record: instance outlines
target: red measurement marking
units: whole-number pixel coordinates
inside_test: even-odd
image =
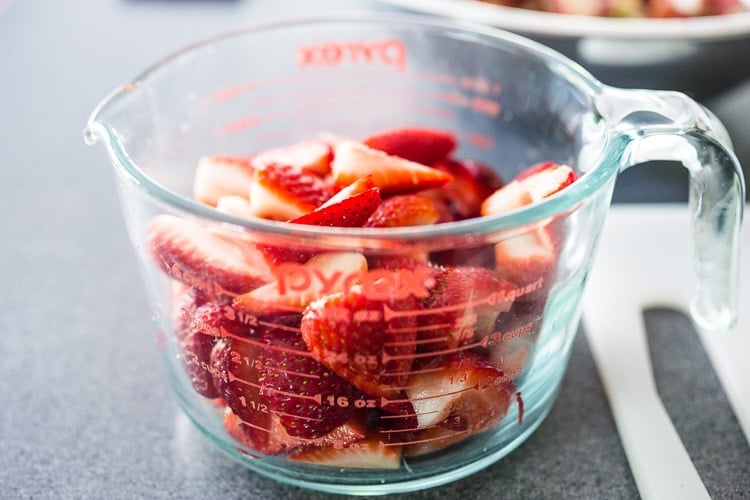
[[[484,337],[483,339],[477,342],[465,345],[460,347],[444,350],[421,353],[398,355],[391,355],[385,352],[382,355],[382,363],[386,363],[392,360],[409,359],[415,359],[427,357],[437,356],[459,352],[472,349],[476,347],[485,347],[488,345],[489,337]]]
[[[395,333],[412,333],[416,332],[423,331],[437,330],[454,326],[453,324],[449,323],[440,324],[420,326],[412,327],[390,328],[385,329],[384,332],[392,334]]]
[[[322,405],[322,396],[320,393],[313,396],[305,396],[300,394],[288,392],[276,389],[269,388],[264,386],[262,389],[265,392],[280,394],[287,396],[306,400],[310,400],[315,401],[318,405]]]
[[[237,418],[240,422],[242,424],[255,429],[270,433],[272,431],[263,427],[261,427],[246,421],[237,416]]]
[[[436,372],[445,370],[441,367],[437,368],[433,368],[420,370],[413,370],[402,372],[390,372],[384,375],[391,376],[401,376],[405,375],[407,376],[416,374]]]
[[[230,382],[232,382],[236,381],[249,386],[260,389],[263,389],[263,386],[260,385],[245,379],[238,377],[237,377],[230,372],[228,372],[228,378]]]
[[[471,300],[464,303],[436,308],[413,310],[395,311],[386,304],[384,307],[384,316],[387,322],[396,318],[427,315],[431,315],[437,313],[450,312],[480,305],[488,304],[493,305],[497,303],[498,296],[497,292],[492,292],[486,298],[479,300]]]
[[[432,411],[426,412],[407,414],[391,415],[381,415],[380,418],[383,419],[393,419],[402,418],[417,417],[421,415],[427,415],[440,412],[442,410],[436,410]]]
[[[282,412],[274,412],[276,415],[283,416],[291,417],[297,419],[312,421],[316,422],[320,422],[323,420],[321,419],[312,417],[308,417],[299,415],[290,414]]]
[[[295,327],[277,324],[270,322],[266,322],[258,320],[260,321],[256,322],[260,325],[267,326],[276,329],[298,333],[302,331],[300,329]]]
[[[477,133],[472,133],[468,135],[469,142],[474,146],[483,149],[491,149],[495,146],[495,141],[493,137]]]
[[[250,116],[233,121],[226,124],[224,128],[225,133],[232,134],[240,131],[246,129],[251,128],[256,126],[262,122],[261,118],[254,116]]]
[[[243,342],[259,346],[263,348],[285,353],[293,354],[301,356],[312,357],[310,352],[278,347],[271,344],[267,344],[250,338],[235,335],[227,331],[224,327],[220,327],[220,332],[219,336],[223,338],[228,337]],[[213,336],[218,336],[214,334]]]
[[[404,429],[384,430],[379,430],[379,433],[384,434],[396,433],[407,432],[418,431],[431,428],[436,427],[436,425],[430,425],[432,426],[428,426],[419,428]]]
[[[408,442],[388,443],[381,443],[385,446],[399,446],[412,444],[416,444],[434,441],[442,440],[447,438],[451,438],[463,434],[469,433],[472,431],[467,429],[463,431],[457,432],[453,434],[420,440],[412,441]]]
[[[388,404],[395,403],[399,403],[415,401],[419,401],[433,399],[460,394],[467,391],[474,390],[478,388],[478,384],[474,385],[476,386],[467,387],[456,391],[448,392],[436,395],[419,398],[394,399],[390,400],[381,396],[381,408]]]
[[[270,371],[275,371],[281,373],[309,378],[314,379],[319,379],[320,376],[312,374],[308,374],[294,371],[283,368],[276,367],[267,365],[263,368]]]
[[[386,347],[413,346],[416,345],[421,345],[433,343],[444,342],[448,340],[451,336],[443,336],[441,337],[412,341],[407,341],[387,342],[383,344]]]

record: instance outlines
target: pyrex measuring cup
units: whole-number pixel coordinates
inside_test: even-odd
[[[696,321],[721,330],[734,322],[738,238],[744,195],[743,177],[721,125],[699,105],[679,93],[613,89],[602,85],[575,64],[536,44],[493,29],[406,17],[366,17],[293,21],[239,31],[180,51],[117,90],[94,111],[84,135],[90,144],[102,139],[111,159],[130,236],[141,263],[171,382],[185,412],[216,445],[249,468],[284,482],[335,492],[373,494],[414,490],[451,481],[481,469],[511,452],[539,426],[555,399],[579,322],[581,294],[618,171],[648,160],[680,160],[690,171],[698,288],[693,311]],[[459,155],[489,164],[506,180],[530,164],[547,161],[570,165],[580,177],[574,184],[538,203],[502,214],[426,226],[379,229],[320,227],[233,216],[190,199],[197,159],[208,154],[245,155],[327,133],[357,140],[374,131],[403,126],[427,126],[452,131],[459,139]],[[275,265],[261,258],[267,248],[305,257]],[[219,247],[229,261],[217,262],[196,241]],[[185,237],[153,238],[166,230]]]

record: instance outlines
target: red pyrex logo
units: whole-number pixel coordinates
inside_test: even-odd
[[[280,266],[277,271],[278,289],[280,295],[308,290],[312,287],[318,288],[323,295],[337,289],[347,291],[356,284],[361,287],[363,295],[372,300],[397,300],[407,298],[410,294],[417,298],[425,298],[429,296],[429,290],[434,284],[434,278],[430,276],[431,270],[426,268],[412,270],[404,269],[393,270],[377,269],[365,273],[357,272],[346,274],[340,271],[336,271],[326,274],[317,269],[310,269],[300,264],[287,263]]]
[[[370,64],[379,63],[393,66],[400,71],[405,69],[407,48],[399,39],[385,39],[387,40],[369,42],[361,41],[337,42],[333,41],[316,45],[299,47],[299,59],[298,64],[300,68],[311,66],[337,66],[345,62]]]

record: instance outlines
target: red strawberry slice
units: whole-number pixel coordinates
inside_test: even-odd
[[[515,179],[523,184],[533,202],[539,201],[556,193],[571,184],[576,180],[576,174],[568,165],[558,165],[553,162],[543,162],[529,167],[518,174]]]
[[[211,366],[211,357],[214,346],[220,338],[228,333],[238,336],[252,336],[254,332],[251,324],[242,321],[242,317],[235,311],[229,303],[211,302],[203,302],[199,296],[191,303],[183,299],[180,309],[176,312],[175,333],[182,347],[186,371],[196,392],[207,398],[216,398],[223,395],[214,382],[214,375]],[[189,297],[196,297],[192,292]]]
[[[330,163],[333,158],[333,151],[330,145],[326,142],[322,140],[306,140],[267,150],[260,152],[253,158],[252,163],[256,168],[271,164],[279,164],[288,165],[300,171],[317,175],[322,176],[326,175],[330,169]]]
[[[271,441],[274,437],[272,415],[267,401],[260,391],[258,356],[262,345],[257,337],[244,340],[230,337],[219,339],[214,347],[211,356],[211,365],[214,378],[214,383],[231,412],[242,422],[242,439],[230,432],[236,439],[251,448],[262,453],[274,454],[284,450]]]
[[[256,260],[249,261],[243,248],[213,233],[199,224],[169,215],[160,215],[153,218],[147,226],[147,250],[159,268],[169,276],[183,283],[196,287],[209,294],[224,295],[232,295],[246,292],[270,281],[272,277],[268,268]]]
[[[405,445],[403,453],[405,457],[417,457],[438,451],[464,440],[471,435],[466,429],[462,430],[454,430],[441,425],[435,425],[421,430],[415,434],[410,443]]]
[[[307,448],[290,454],[287,458],[292,461],[345,468],[384,469],[400,469],[402,452],[401,446],[381,442],[375,433],[365,439],[345,446]]]
[[[392,156],[362,144],[350,141],[343,141],[336,146],[334,159],[331,166],[333,179],[336,186],[345,186],[362,177],[371,175],[375,186],[380,188],[382,195],[400,193],[416,192],[425,189],[440,187],[446,184],[452,180],[452,175],[433,168],[395,156]]]
[[[287,433],[278,416],[271,414],[269,421],[269,432],[261,432],[251,424],[246,423],[229,408],[225,408],[224,425],[227,432],[234,440],[241,444],[265,455],[272,455],[308,447],[344,447],[356,442],[360,441],[366,437],[367,430],[362,422],[354,418],[337,427],[325,435],[315,439],[305,439],[292,436]]]
[[[275,271],[277,277],[276,281],[260,287],[246,294],[234,298],[234,304],[238,309],[255,313],[287,310],[302,312],[309,303],[325,295],[348,291],[367,272],[367,261],[362,254],[355,252],[326,252],[314,256],[304,264],[286,264],[278,266]]]
[[[546,290],[556,265],[556,251],[555,244],[547,226],[537,226],[524,233],[512,236],[495,244],[495,258],[498,273],[504,278],[516,284],[524,295],[529,295],[524,291],[534,292],[542,289]]]
[[[336,405],[336,399],[341,398],[347,402],[352,401],[358,392],[355,387],[318,362],[309,355],[305,344],[298,332],[278,329],[264,333],[262,341],[270,347],[263,349],[259,357],[260,369],[259,381],[268,400],[270,409],[278,415],[282,424],[289,435],[308,439],[319,438],[350,419],[355,405]],[[328,399],[330,395],[333,403]]]
[[[452,159],[447,159],[436,164],[435,168],[448,173],[453,176],[453,181],[442,187],[439,191],[440,196],[444,199],[449,211],[455,219],[460,220],[479,216],[482,204],[487,197],[503,186],[502,180],[491,168],[484,164],[468,160],[461,161]]]
[[[311,212],[291,220],[292,223],[322,226],[341,227],[361,227],[376,209],[381,201],[379,188],[374,187],[367,190],[331,204],[326,204]]]
[[[424,225],[429,225],[434,224],[440,219],[440,214],[432,200],[424,196],[413,194],[396,195],[382,201],[364,223],[364,227],[394,227]]]
[[[214,155],[200,158],[195,174],[193,185],[193,196],[199,202],[215,207],[221,197],[235,195],[246,197],[252,183],[253,175],[253,168],[249,157],[243,157],[224,155]]]
[[[577,178],[575,173],[569,166],[557,164],[553,162],[542,162],[526,168],[517,175],[514,180],[496,191],[484,200],[481,209],[481,215],[492,215],[515,209],[541,200],[558,192],[574,182]]]
[[[456,147],[456,138],[452,133],[445,131],[428,128],[401,128],[381,132],[368,137],[362,142],[371,148],[382,151],[390,155],[399,157],[425,165],[432,165],[447,158]]]
[[[391,397],[396,396],[409,375],[415,351],[416,323],[413,313],[416,307],[416,301],[411,295],[401,299],[372,299],[355,289],[348,293],[329,295],[311,303],[305,312],[301,324],[302,336],[314,358],[331,369],[369,395]]]
[[[445,357],[435,358],[422,367],[420,371],[411,376],[406,391],[415,411],[420,428],[426,428],[440,424],[450,417],[459,419],[463,428],[465,422],[465,434],[475,433],[489,428],[501,420],[507,412],[514,389],[508,377],[492,365],[480,355],[472,352],[461,352]],[[443,427],[450,429],[450,424]]]
[[[428,297],[419,301],[424,312],[431,312],[419,316],[419,350],[424,351],[437,351],[450,349],[473,342],[477,338],[483,338],[493,332],[498,315],[509,310],[513,302],[516,289],[514,284],[504,279],[498,272],[482,267],[452,267],[436,271],[433,275],[435,282]]]
[[[289,220],[308,213],[323,204],[331,195],[327,184],[319,177],[299,170],[292,166],[276,163],[258,165],[254,171],[253,182],[249,193],[251,211],[257,217],[279,220]]]

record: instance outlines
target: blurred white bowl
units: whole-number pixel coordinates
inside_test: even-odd
[[[715,16],[659,19],[649,18],[613,18],[559,14],[507,7],[477,0],[381,0],[385,3],[410,10],[490,25],[524,35],[552,47],[580,63],[603,82],[619,86],[682,90],[702,100],[729,89],[750,77],[750,12]]]

